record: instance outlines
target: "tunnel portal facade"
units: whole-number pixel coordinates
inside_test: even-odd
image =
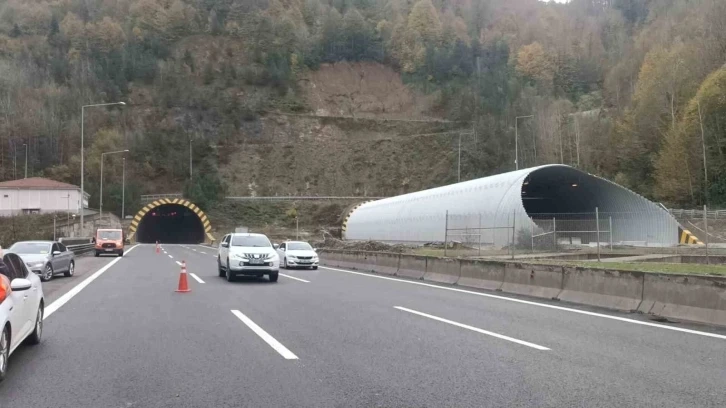
[[[128,237],[140,243],[175,243],[196,244],[215,240],[211,233],[211,224],[206,214],[197,206],[187,199],[159,199],[145,205],[134,217],[129,228]]]

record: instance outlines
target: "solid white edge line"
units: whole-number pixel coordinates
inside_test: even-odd
[[[394,306],[396,309],[421,316],[438,321],[473,331],[500,339],[505,340],[529,347],[543,351],[551,350],[549,348],[539,345],[500,334],[488,331],[471,326],[446,319],[399,306]]]
[[[198,282],[204,284],[202,283],[206,283],[201,279],[194,273],[190,273],[188,274]]]
[[[280,273],[279,274],[279,275],[284,277],[292,279],[306,283],[310,283],[311,282],[303,279],[288,275]]]
[[[393,281],[445,290],[502,300],[534,306],[598,317],[629,323],[680,332],[726,340],[726,335],[722,335],[706,332],[671,326],[604,314],[560,306],[553,305],[513,298],[466,290],[435,285],[421,282],[417,282],[371,274],[321,266],[320,269],[325,269],[369,277]]]
[[[61,296],[45,308],[43,321],[45,320],[79,293],[87,286],[118,262],[125,258],[122,257],[118,257],[88,277],[83,281]],[[135,245],[126,251],[125,256],[129,253],[139,245]]]
[[[296,360],[298,357],[264,330],[245,315],[238,310],[231,310],[231,312],[261,338],[284,358],[290,360]]]

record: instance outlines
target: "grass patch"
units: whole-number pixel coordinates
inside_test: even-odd
[[[686,274],[703,275],[726,276],[726,265],[713,265],[670,263],[638,262],[605,262],[583,261],[566,261],[538,260],[536,264],[545,264],[567,266],[632,271],[651,273]]]

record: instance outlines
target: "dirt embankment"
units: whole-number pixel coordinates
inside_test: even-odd
[[[304,90],[306,103],[317,116],[346,116],[359,118],[398,119],[436,119],[429,114],[437,95],[422,95],[415,92],[403,83],[399,74],[391,68],[381,64],[372,62],[341,62],[333,64],[323,64],[318,70],[309,72],[298,81],[298,85]]]

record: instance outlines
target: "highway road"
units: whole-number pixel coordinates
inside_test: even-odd
[[[97,269],[56,290],[46,321],[43,343],[36,347],[22,347],[11,357],[8,379],[0,385],[0,408],[86,407],[606,407],[726,407],[726,330],[713,328],[655,323],[629,315],[447,286],[334,269],[284,271],[276,284],[253,278],[230,284],[217,275],[215,251],[202,246],[165,245],[162,253],[156,254],[152,245],[138,245],[122,259],[81,259]],[[182,294],[175,291],[182,259],[187,263],[192,292]]]

